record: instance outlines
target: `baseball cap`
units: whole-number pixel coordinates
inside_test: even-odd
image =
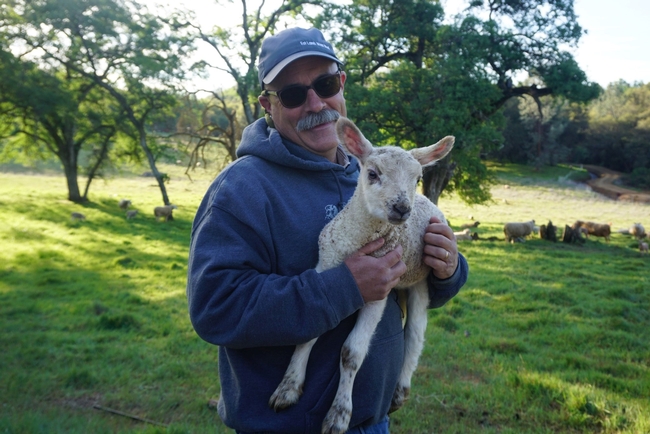
[[[273,81],[282,70],[291,62],[302,57],[309,56],[319,56],[328,58],[340,64],[342,63],[336,56],[330,43],[326,41],[322,33],[317,28],[305,29],[296,27],[284,30],[274,35],[267,38],[263,41],[258,66],[258,76],[262,89],[267,84]]]

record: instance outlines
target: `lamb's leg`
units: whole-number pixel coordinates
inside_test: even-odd
[[[426,280],[415,285],[408,290],[408,302],[407,319],[405,329],[405,346],[404,361],[396,389],[393,396],[389,413],[403,406],[409,395],[411,386],[411,379],[417,367],[419,358],[423,349],[428,317],[427,314],[427,307],[429,303],[429,299]]]
[[[368,352],[369,345],[377,325],[381,318],[386,304],[386,299],[379,301],[367,303],[360,311],[355,325],[342,347],[340,362],[340,378],[337,393],[322,425],[322,434],[344,433],[347,431],[352,411],[352,395],[354,380],[359,369]]]
[[[307,364],[311,350],[318,338],[315,338],[310,341],[296,346],[289,365],[281,382],[274,392],[269,400],[269,406],[276,411],[279,411],[297,403],[301,395],[306,373]]]

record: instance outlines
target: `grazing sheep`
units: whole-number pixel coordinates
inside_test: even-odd
[[[641,240],[647,236],[645,229],[641,223],[634,223],[632,227],[629,230],[629,234],[634,236],[637,240]]]
[[[643,254],[647,254],[649,251],[649,246],[647,242],[645,242],[639,241],[639,249],[642,255]]]
[[[578,220],[573,224],[572,229],[576,230],[580,228],[586,229],[586,237],[588,238],[589,235],[592,235],[600,237],[604,237],[607,242],[609,242],[611,233],[611,224],[603,224],[586,221],[586,222]]]
[[[172,216],[173,209],[177,209],[177,206],[170,204],[171,205],[155,207],[154,210],[154,214],[157,222],[159,217],[163,217],[164,221],[168,221],[173,220],[173,214]]]
[[[468,228],[477,227],[480,225],[480,221],[476,221],[469,223],[465,223],[460,226],[460,229],[464,229]]]
[[[126,213],[126,219],[130,219],[135,218],[138,212],[137,210],[128,210]]]
[[[358,184],[353,196],[341,212],[322,230],[319,240],[319,260],[315,271],[321,272],[341,264],[348,256],[372,240],[383,237],[386,244],[372,255],[382,256],[400,244],[403,248],[402,258],[408,269],[397,288],[408,291],[408,313],[405,326],[405,343],[404,362],[390,408],[396,409],[402,406],[410,391],[410,383],[423,347],[427,320],[428,292],[426,279],[431,269],[423,263],[423,234],[431,216],[437,216],[442,222],[447,221],[441,211],[425,197],[416,193],[416,185],[422,174],[422,168],[433,164],[447,154],[453,146],[454,138],[450,136],[431,146],[408,151],[392,146],[374,148],[350,120],[342,117],[336,122],[340,142],[360,161],[361,169]],[[360,311],[355,326],[346,340],[341,351],[339,383],[337,393],[322,426],[322,433],[342,433],[347,431],[352,411],[352,390],[355,377],[366,355],[376,326],[382,316],[386,303],[386,299],[367,303]],[[269,405],[277,411],[297,403],[302,390],[310,351],[317,339],[297,346],[283,379],[269,400]]]
[[[466,229],[458,232],[454,232],[457,241],[472,241],[473,239],[470,229]]]
[[[523,242],[528,235],[529,235],[536,229],[534,220],[524,222],[509,222],[504,225],[504,229],[505,239],[508,242]]]
[[[125,199],[121,199],[118,204],[119,208],[123,210],[127,210],[132,203],[131,200]]]
[[[84,214],[77,212],[72,212],[71,215],[71,219],[74,221],[79,221],[86,220],[86,218]]]

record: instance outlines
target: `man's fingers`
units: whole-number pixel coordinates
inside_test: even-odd
[[[374,240],[360,248],[358,252],[364,255],[369,255],[383,246],[385,241],[384,238],[379,238],[375,240]]]

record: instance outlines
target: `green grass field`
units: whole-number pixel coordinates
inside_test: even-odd
[[[216,348],[198,339],[189,323],[185,295],[189,234],[194,213],[212,177],[207,173],[195,172],[191,183],[177,166],[163,168],[171,177],[169,196],[178,207],[171,222],[155,222],[152,209],[161,203],[161,195],[151,178],[132,176],[94,182],[90,192],[91,202],[84,206],[67,202],[63,176],[0,173],[0,311],[0,433],[229,433],[207,402],[219,396]],[[508,244],[503,241],[459,242],[470,265],[470,279],[459,295],[444,307],[430,312],[426,347],[417,370],[410,402],[392,417],[392,433],[650,433],[650,255],[641,256],[632,237],[614,233],[610,242],[592,237],[583,246],[549,242],[534,236],[525,243]],[[650,229],[650,205],[608,201],[566,180],[573,177],[569,168],[554,168],[536,172],[520,166],[493,166],[501,181],[493,189],[494,203],[470,208],[454,197],[442,197],[439,204],[455,229],[472,218],[482,223],[476,230],[481,237],[502,237],[503,222],[535,219],[538,225],[552,220],[560,229],[578,219],[612,223],[614,231],[640,221]],[[123,197],[130,198],[140,214],[128,221],[116,203]],[[86,221],[74,222],[69,215],[74,211],[85,213]],[[106,411],[111,408],[142,420]]]

